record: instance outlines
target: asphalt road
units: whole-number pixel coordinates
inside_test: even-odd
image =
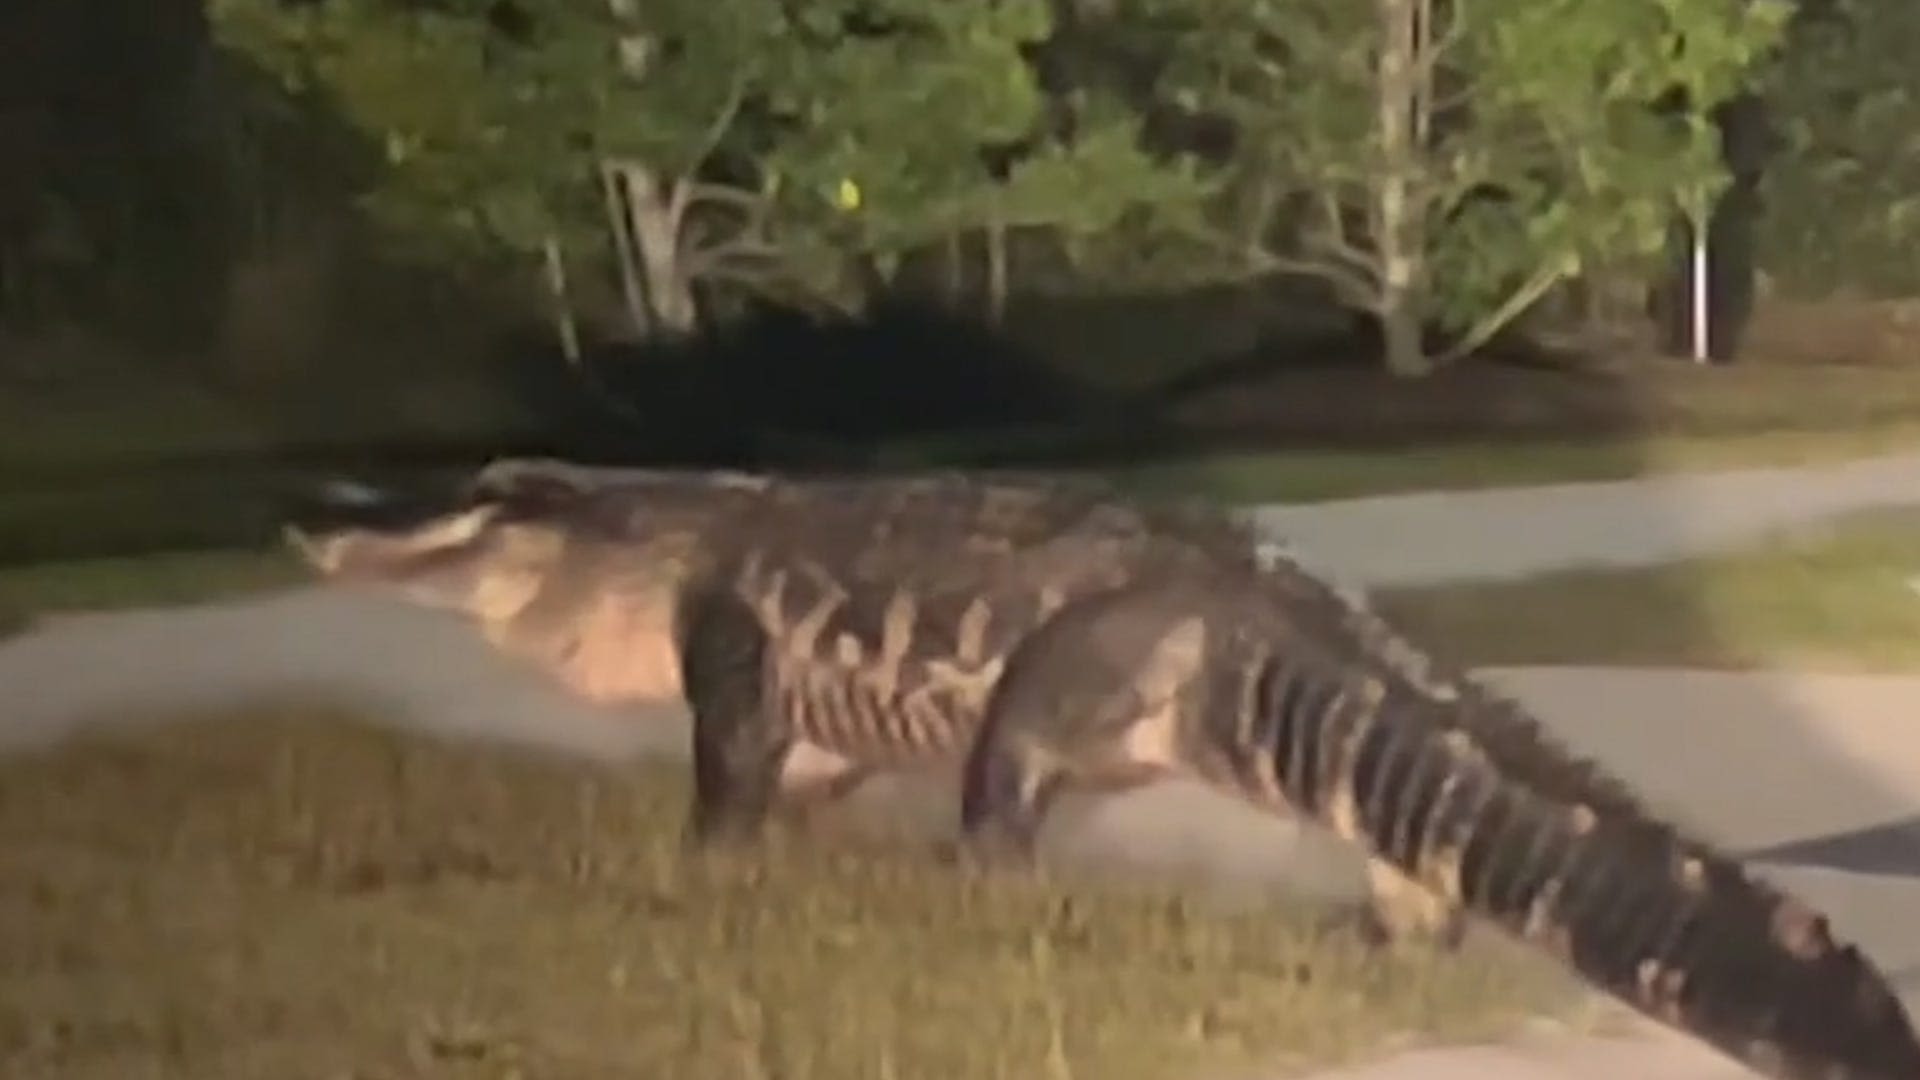
[[[1324,503],[1261,507],[1250,514],[1262,527],[1298,546],[1314,566],[1363,585],[1386,586],[1510,578],[1576,566],[1646,566],[1711,552],[1852,511],[1920,504],[1920,452],[1820,465],[1671,474],[1630,480],[1381,496]]]

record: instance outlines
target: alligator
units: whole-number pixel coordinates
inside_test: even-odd
[[[1252,533],[1235,524],[1173,506],[1136,507],[1096,484],[972,480],[948,473],[879,479],[586,468],[558,462],[511,460],[485,468],[448,506],[413,514],[372,506],[362,522],[289,535],[313,567],[330,582],[383,584],[416,603],[464,614],[501,652],[530,663],[582,699],[604,704],[684,702],[682,643],[717,632],[716,611],[741,604],[801,662],[780,667],[782,680],[815,666],[837,677],[858,668],[861,693],[825,704],[799,682],[782,683],[798,721],[787,756],[795,801],[804,806],[852,789],[876,770],[945,763],[956,772],[1004,654],[1068,599],[1114,585],[1149,566],[1186,560],[1247,561],[1257,558]],[[724,796],[703,784],[696,795],[695,831],[750,833],[778,799],[731,790]],[[756,783],[776,788],[771,760]]]
[[[501,652],[544,674],[581,699],[605,705],[686,703],[684,645],[725,638],[728,618],[783,642],[776,674],[784,710],[769,710],[772,726],[747,726],[732,737],[765,739],[761,747],[724,744],[725,711],[710,703],[696,707],[696,785],[689,829],[696,842],[750,838],[775,813],[803,821],[881,771],[942,768],[958,775],[995,677],[1021,639],[1062,605],[1154,567],[1190,561],[1255,566],[1279,557],[1277,548],[1215,510],[1179,503],[1141,504],[1120,498],[1108,485],[1060,478],[982,480],[945,472],[886,478],[782,478],[741,473],[594,467],[537,459],[510,459],[488,466],[456,493],[452,505],[358,498],[360,523],[337,516],[311,535],[291,527],[288,538],[326,581],[381,585],[416,603],[464,615]],[[1411,939],[1457,948],[1466,922],[1376,859],[1355,925],[1374,944]],[[715,763],[729,754],[758,758],[724,770]]]
[[[886,630],[879,609],[848,614],[868,621],[851,633],[908,633],[915,671],[983,635],[998,649],[1066,600],[1166,559],[1253,560],[1260,554],[1251,531],[1178,505],[1142,506],[1118,499],[1106,486],[1068,481],[991,482],[936,472],[883,480],[835,477],[786,478],[733,472],[596,468],[536,459],[508,459],[484,468],[448,500],[365,499],[356,512],[335,509],[320,527],[289,525],[286,536],[311,567],[329,582],[386,587],[415,603],[464,615],[503,653],[529,661],[583,699],[610,704],[682,700],[677,639],[690,595],[733,573],[738,590],[788,589],[751,597],[775,619],[793,622],[815,600],[778,581],[757,580],[742,556],[773,549],[811,552],[808,573],[863,595],[877,583],[953,604],[915,604],[908,630]],[[971,602],[992,580],[1022,595],[996,611]]]
[[[416,600],[467,613],[504,644],[618,697],[640,690],[686,699],[695,714],[692,839],[701,844],[752,837],[779,801],[802,805],[847,790],[871,769],[960,758],[962,849],[985,861],[1032,859],[1036,829],[1053,797],[1072,785],[1112,790],[1179,773],[1329,829],[1369,854],[1376,931],[1427,934],[1454,945],[1469,914],[1544,949],[1601,989],[1772,1077],[1920,1080],[1920,1044],[1881,974],[1809,907],[1749,875],[1735,859],[1661,821],[1614,778],[1552,743],[1519,706],[1429,658],[1352,597],[1285,560],[1257,552],[1250,534],[1216,515],[1145,508],[1108,492],[961,476],[786,481],[738,474],[605,473],[534,464],[484,472],[457,507],[413,525],[342,528],[300,543],[324,577],[394,583]]]

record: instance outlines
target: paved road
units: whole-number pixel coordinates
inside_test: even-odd
[[[1570,566],[1644,566],[1720,550],[1760,536],[1852,511],[1920,503],[1920,452],[1825,465],[1717,471],[1608,482],[1384,496],[1316,504],[1261,507],[1250,514],[1261,526],[1299,546],[1311,564],[1364,585],[1404,585],[1523,576]]]

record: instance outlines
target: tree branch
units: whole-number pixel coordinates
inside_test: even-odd
[[[1510,322],[1516,318],[1567,275],[1564,269],[1549,266],[1541,268],[1525,283],[1514,291],[1500,306],[1477,321],[1466,333],[1435,360],[1435,366],[1446,366],[1458,361],[1483,345]]]
[[[723,104],[701,137],[680,173],[669,202],[668,213],[677,233],[679,224],[694,198],[694,191],[698,188],[708,186],[695,179],[706,162],[725,136],[744,102],[745,76],[736,72]]]
[[[1337,197],[1331,191],[1322,191],[1318,201],[1324,231],[1312,235],[1311,242],[1329,257],[1337,260],[1350,269],[1363,274],[1378,273],[1377,258],[1349,240]]]
[[[1378,307],[1377,289],[1372,281],[1360,272],[1343,264],[1318,259],[1283,256],[1266,251],[1252,253],[1257,260],[1255,268],[1262,273],[1290,273],[1317,278],[1332,286],[1336,294],[1344,301],[1370,311]]]
[[[816,310],[843,315],[857,314],[858,305],[832,291],[811,287],[793,275],[776,270],[762,270],[734,265],[716,265],[708,276],[709,280],[730,282],[765,295],[777,295],[790,300],[796,299],[811,306]]]
[[[1411,67],[1410,104],[1413,114],[1411,120],[1413,145],[1423,151],[1428,148],[1433,111],[1434,81],[1439,55],[1432,29],[1433,0],[1415,0],[1412,12],[1417,24],[1413,38],[1413,51]]]
[[[766,200],[762,195],[726,185],[694,180],[686,185],[686,200],[689,206],[703,202],[727,205],[738,209],[751,216],[764,215]]]
[[[1436,37],[1431,31],[1432,3],[1426,4],[1424,14],[1427,25],[1425,49],[1417,65],[1419,76],[1431,86],[1436,78],[1438,65],[1441,59],[1464,40],[1466,22],[1461,11],[1467,0],[1451,0],[1446,28]]]
[[[757,237],[737,237],[731,240],[721,242],[692,251],[686,256],[689,276],[698,277],[725,277],[727,272],[724,268],[744,261],[767,260],[779,261],[785,258],[786,251],[778,245]]]
[[[699,141],[684,170],[685,175],[696,176],[723,139],[743,106],[746,81],[745,74],[736,72],[722,106]]]

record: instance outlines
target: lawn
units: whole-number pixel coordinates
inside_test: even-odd
[[[1920,672],[1920,593],[1908,582],[1920,577],[1920,509],[1901,508],[1850,514],[1740,550],[1651,568],[1563,571],[1510,582],[1378,591],[1376,603],[1406,628],[1453,659],[1480,665],[1581,663],[1690,666],[1728,669],[1777,668],[1850,672]]]
[[[1621,360],[1591,368],[1532,369],[1479,365],[1416,381],[1388,380],[1368,371],[1302,369],[1223,389],[1170,408],[1165,423],[1091,432],[1038,429],[904,440],[879,449],[881,462],[903,468],[952,461],[1030,466],[1053,461],[1104,472],[1139,490],[1206,494],[1231,502],[1304,502],[1389,493],[1615,479],[1683,470],[1812,463],[1920,449],[1920,374],[1905,366],[1837,366],[1761,363],[1711,370],[1673,361]]]
[[[758,855],[687,861],[677,839],[687,781],[679,768],[591,766],[509,750],[387,735],[352,715],[310,705],[262,703],[140,734],[102,735],[0,765],[0,1073],[28,1078],[227,1077],[747,1077],[1134,1078],[1291,1075],[1422,1041],[1493,1038],[1542,1013],[1582,1027],[1614,1016],[1545,962],[1501,940],[1472,940],[1458,957],[1413,950],[1372,954],[1308,910],[1286,906],[1230,911],[1152,888],[963,875],[913,849],[831,836],[778,836]]]
[[[828,456],[900,468],[973,463],[1094,470],[1142,492],[1200,494],[1230,502],[1311,501],[1383,493],[1628,477],[1675,470],[1833,460],[1920,448],[1920,377],[1906,366],[1755,363],[1711,370],[1673,361],[1622,361],[1560,370],[1474,364],[1420,381],[1390,380],[1368,370],[1299,368],[1166,404],[1155,423],[931,435],[870,446],[828,448]],[[281,416],[206,393],[146,384],[93,400],[30,402],[0,398],[0,563],[259,543],[272,535],[290,494],[326,474],[387,476],[471,465],[526,437],[523,419],[473,386],[460,390],[428,379],[410,391],[364,395],[395,404],[376,417],[317,403],[295,416]]]
[[[0,567],[0,635],[20,627],[38,615],[68,611],[166,605],[201,602],[304,581],[307,575],[291,553],[282,549],[235,548],[171,552],[137,556],[110,556]]]

